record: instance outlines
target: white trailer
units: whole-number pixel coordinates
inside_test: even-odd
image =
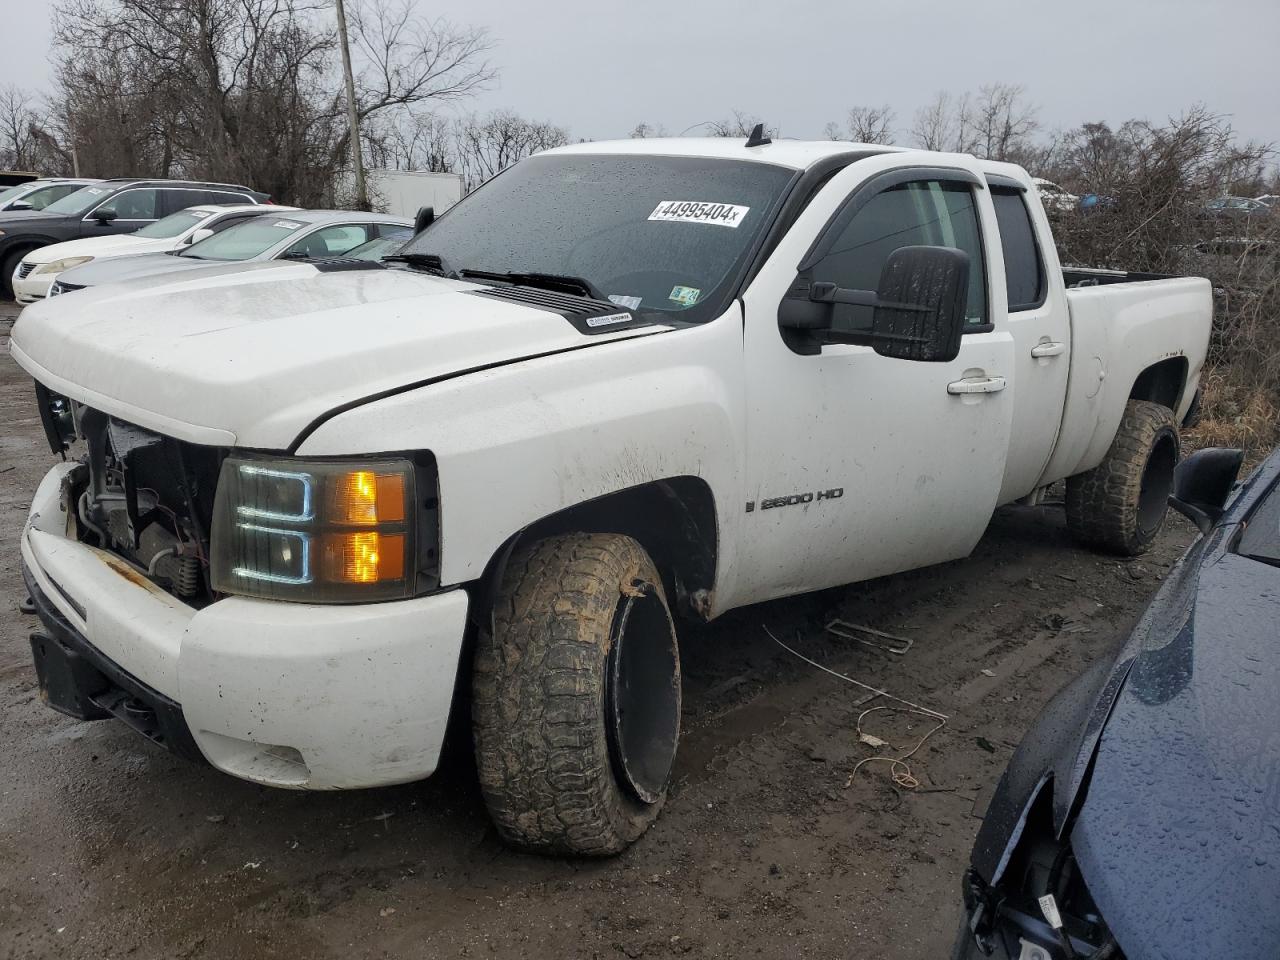
[[[383,169],[368,170],[368,189],[375,208],[388,214],[413,217],[421,207],[432,206],[438,216],[462,198],[462,180],[459,174]]]

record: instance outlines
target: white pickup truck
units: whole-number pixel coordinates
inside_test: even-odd
[[[636,839],[657,816],[668,790],[680,727],[680,674],[674,615],[711,619],[734,607],[965,557],[1000,504],[1034,501],[1065,477],[1068,527],[1083,540],[1114,552],[1141,552],[1160,528],[1178,449],[1178,427],[1196,392],[1212,320],[1208,281],[1060,269],[1045,213],[1023,169],[964,156],[841,143],[753,139],[581,143],[519,162],[420,232],[396,264],[303,263],[98,287],[27,308],[12,331],[11,355],[33,377],[51,446],[74,453],[38,486],[21,543],[26,581],[44,625],[31,638],[44,699],[73,717],[118,717],[153,739],[241,778],[283,787],[336,790],[416,780],[434,772],[451,709],[470,719],[484,797],[503,837],[529,850],[608,855]]]

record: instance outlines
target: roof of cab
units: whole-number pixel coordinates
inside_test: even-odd
[[[542,154],[621,154],[677,156],[732,159],[770,163],[795,169],[805,169],[828,157],[853,153],[867,154],[902,152],[908,148],[827,140],[814,141],[778,139],[757,147],[746,147],[746,137],[681,138],[639,138],[623,140],[587,142],[552,149]]]

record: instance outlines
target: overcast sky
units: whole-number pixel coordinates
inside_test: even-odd
[[[820,136],[825,122],[842,119],[849,106],[889,103],[896,109],[899,138],[905,138],[914,110],[941,89],[959,92],[995,81],[1022,84],[1039,109],[1046,130],[1097,120],[1117,123],[1133,116],[1160,121],[1198,101],[1230,116],[1244,137],[1280,142],[1280,0],[1084,0],[1054,4],[1031,0],[880,0],[635,0],[626,4],[597,0],[417,0],[423,14],[488,27],[496,44],[491,57],[502,73],[498,84],[466,105],[479,110],[501,107],[567,126],[573,136],[591,139],[624,136],[642,119],[676,133],[701,121],[727,117],[733,108],[761,116],[790,137]],[[49,0],[0,0],[0,22],[5,24],[0,81],[39,89],[49,84]]]

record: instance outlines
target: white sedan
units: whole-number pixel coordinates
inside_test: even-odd
[[[24,256],[12,278],[15,299],[21,304],[30,304],[46,297],[53,283],[63,271],[90,262],[148,253],[162,253],[184,248],[236,224],[263,214],[293,211],[298,208],[271,205],[210,205],[188,208],[165,217],[133,233],[91,237],[67,241],[36,248]]]

